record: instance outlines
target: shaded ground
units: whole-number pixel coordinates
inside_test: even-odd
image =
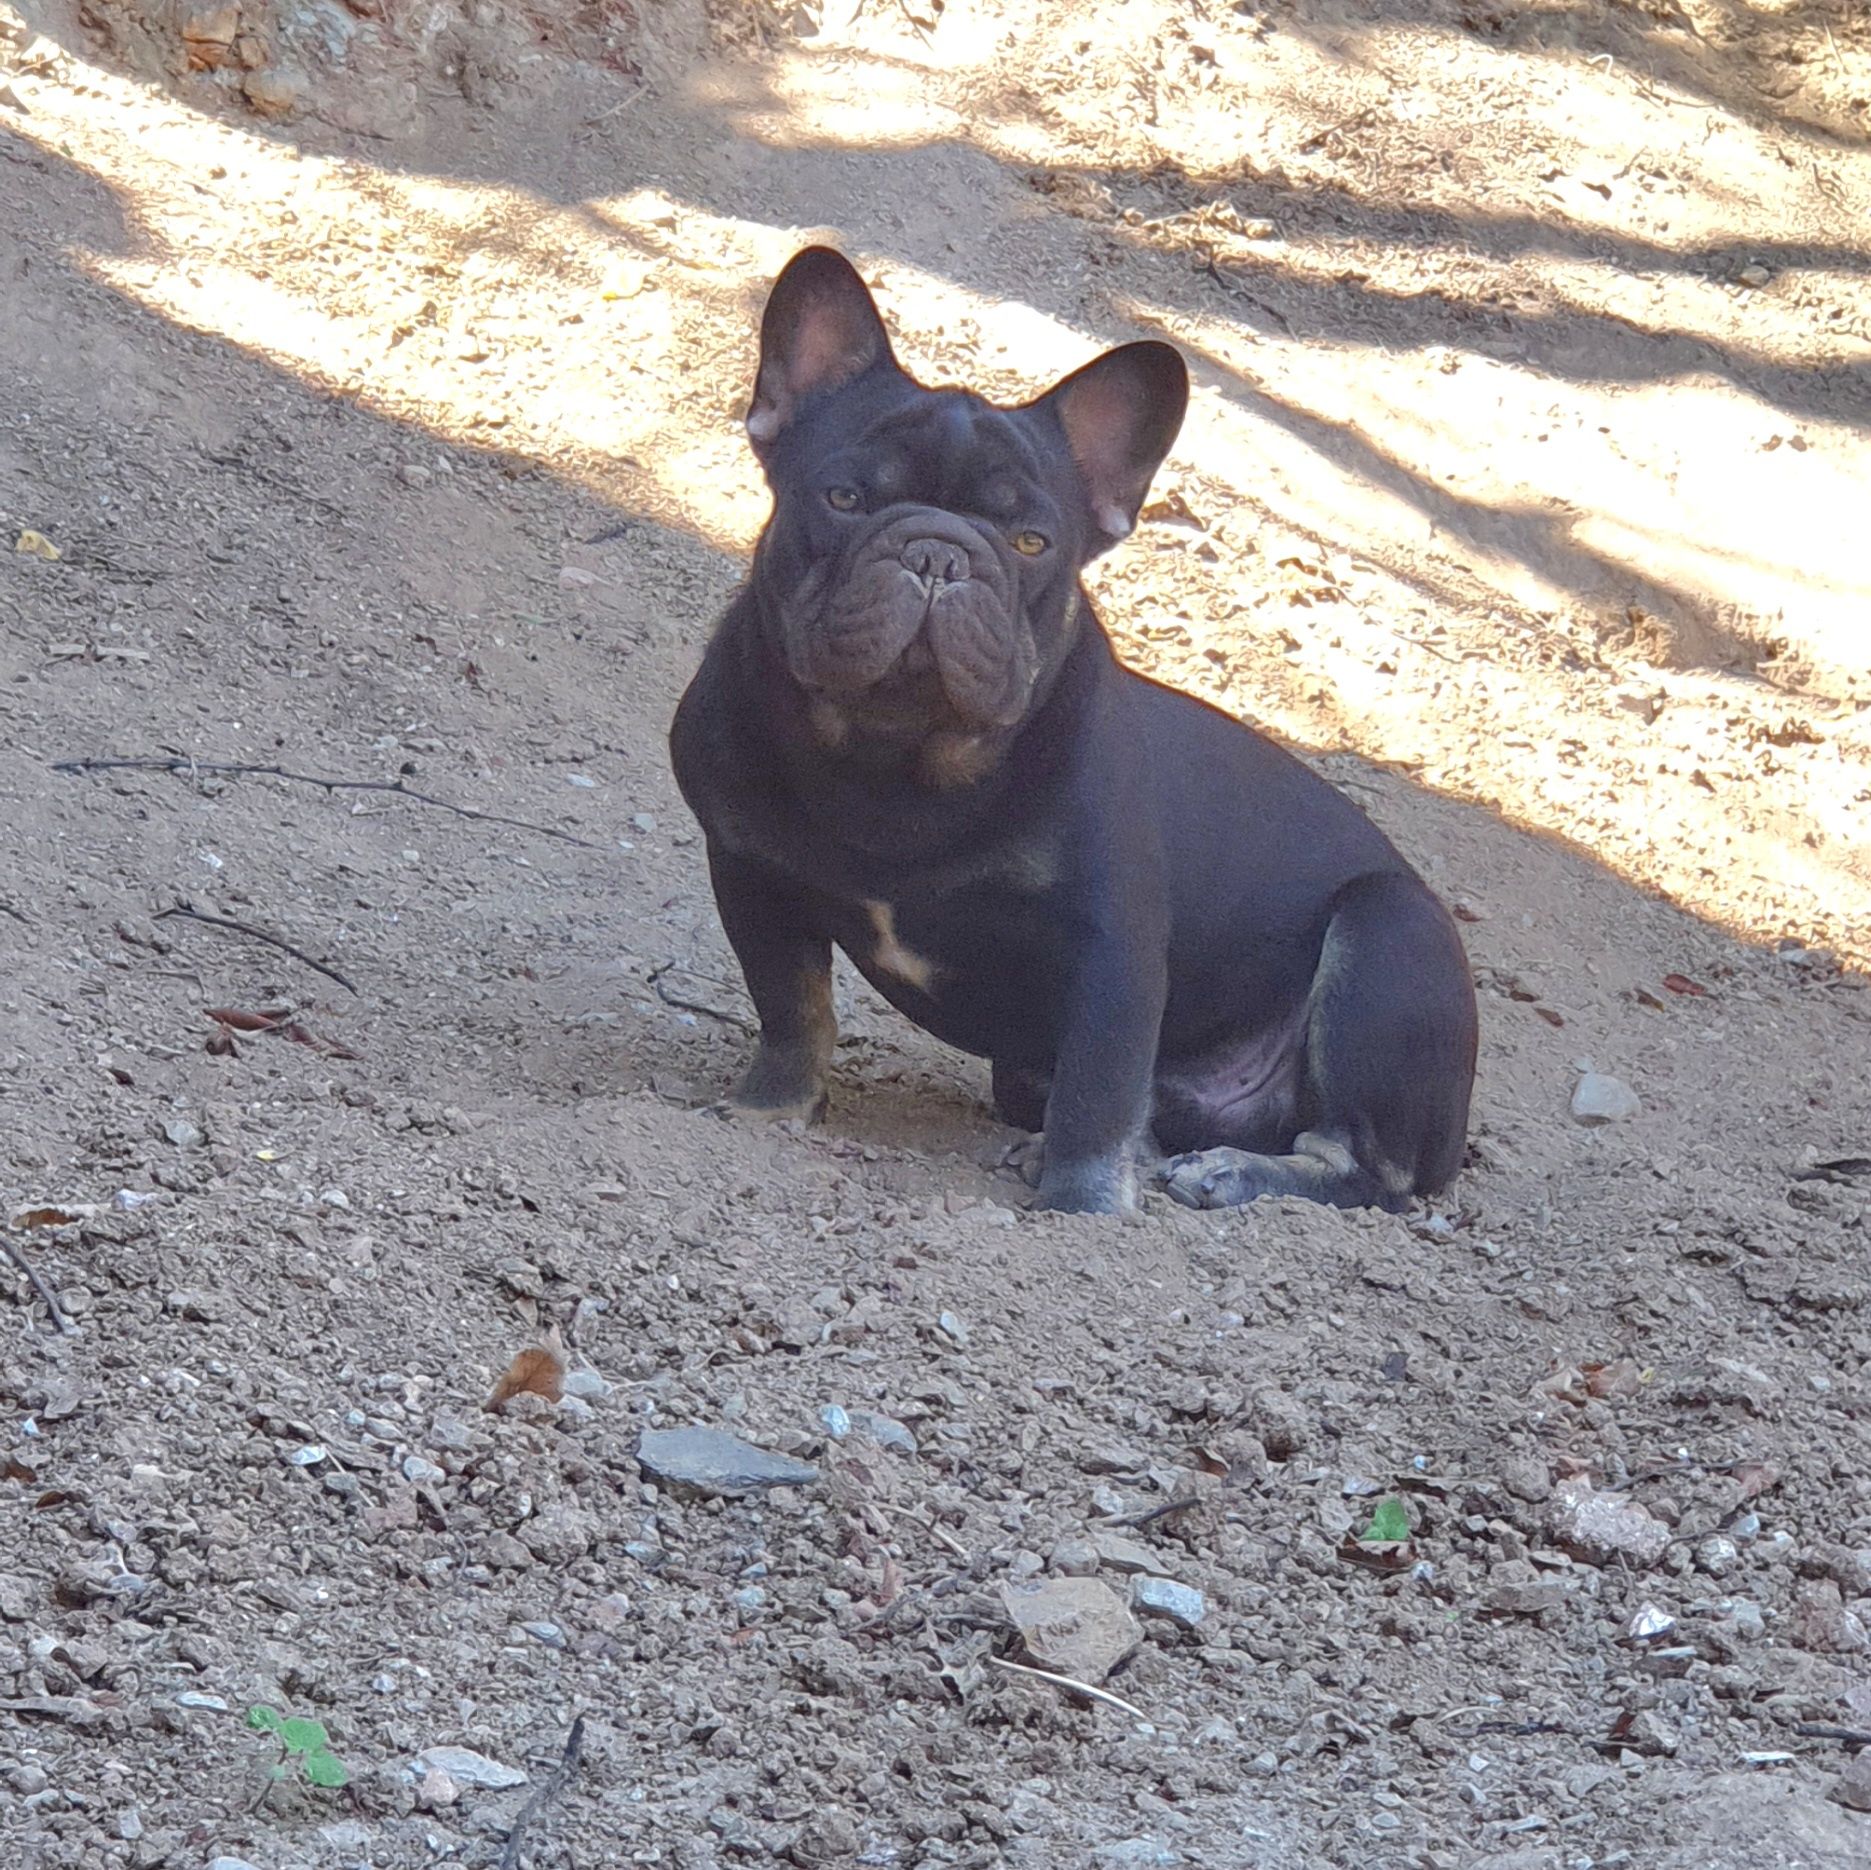
[[[876,5],[854,23],[727,6],[580,22],[612,38],[472,58],[476,16],[394,8],[264,125],[164,54],[48,14],[0,50],[0,786],[5,1211],[62,1203],[95,1213],[8,1234],[63,1296],[67,1337],[15,1276],[0,1366],[0,1838],[27,1867],[494,1863],[526,1793],[413,1784],[419,1749],[463,1744],[543,1778],[580,1712],[587,1751],[574,1787],[527,1832],[544,1864],[1834,1865],[1861,1861],[1868,1820],[1827,1797],[1871,1720],[1865,1173],[1811,1165],[1871,1154],[1871,875],[1865,559],[1869,38],[1849,8],[1161,8],[951,4],[931,33]],[[1133,1227],[1023,1214],[978,1068],[921,1040],[848,979],[833,1120],[812,1136],[746,1135],[706,1112],[742,1056],[744,1008],[661,748],[663,726],[762,508],[737,434],[760,284],[806,230],[835,231],[879,281],[914,367],[1023,395],[1115,336],[1160,329],[1188,347],[1205,383],[1148,525],[1100,576],[1127,654],[1307,745],[1463,908],[1486,1019],[1473,1163],[1441,1216],[1150,1212]],[[1112,1686],[1151,1726],[1009,1675],[1004,1582],[1055,1572],[1090,1525],[1191,1499],[1130,1532],[1207,1605],[1195,1632],[1158,1619]],[[637,1429],[697,1421],[823,1462],[819,1486],[741,1505],[662,1495],[637,1470]],[[1593,1562],[1563,1549],[1554,1491],[1581,1474],[1670,1529],[1655,1563]],[[251,1703],[318,1717],[355,1775],[349,1794],[266,1789]],[[262,776],[50,771],[58,759],[170,754],[406,785],[525,827]],[[585,1375],[569,1407],[480,1411],[507,1359],[556,1323]],[[330,1050],[264,1034],[211,1054],[205,1009],[291,1006]],[[1410,1513],[1416,1568],[1375,1570],[1342,1549],[1385,1496]],[[1639,1118],[1588,1132],[1566,1110],[1585,1061],[1639,1090]],[[915,1453],[826,1438],[827,1404],[905,1424]],[[274,932],[357,987],[231,932],[160,912],[178,903]]]

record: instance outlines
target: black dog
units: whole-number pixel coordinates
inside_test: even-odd
[[[1277,1193],[1393,1209],[1450,1181],[1461,1163],[1476,1048],[1475,997],[1456,928],[1440,903],[1363,813],[1296,759],[1225,714],[1123,668],[1079,584],[1083,566],[1128,534],[1187,405],[1187,372],[1172,347],[1147,341],[1109,351],[1027,405],[1001,409],[964,390],[923,388],[899,368],[867,288],[839,254],[816,247],[797,254],[771,291],[747,431],[775,495],[747,585],[728,609],[676,714],[671,740],[677,782],[704,829],[717,906],[761,1020],[760,1045],[733,1103],[752,1115],[811,1118],[823,1113],[835,1037],[829,974],[834,942],[892,1005],[944,1041],[991,1060],[995,1106],[1009,1124],[1045,1131],[1040,1206],[1107,1213],[1134,1203],[1134,1156],[1149,1134],[1177,1157],[1158,1172],[1173,1197],[1213,1207]]]

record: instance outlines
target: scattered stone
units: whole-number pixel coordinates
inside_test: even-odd
[[[1573,1557],[1597,1565],[1625,1561],[1644,1568],[1659,1562],[1670,1544],[1671,1530],[1638,1503],[1619,1496],[1599,1493],[1582,1476],[1562,1482],[1554,1491],[1547,1518],[1549,1536]]]
[[[1129,1608],[1109,1586],[1094,1578],[1066,1577],[1019,1585],[1002,1585],[1001,1597],[1009,1618],[1020,1635],[1033,1664],[1093,1684],[1101,1683],[1141,1643],[1141,1631]]]
[[[829,1866],[847,1863],[856,1857],[860,1848],[860,1840],[852,1820],[843,1812],[832,1810],[817,1813],[806,1821],[792,1843],[790,1854],[796,1864],[815,1870],[817,1866]]]
[[[1861,1617],[1844,1603],[1837,1582],[1828,1579],[1802,1583],[1796,1593],[1793,1614],[1795,1641],[1803,1648],[1819,1653],[1860,1654],[1871,1648],[1871,1638]]]
[[[1498,1615],[1534,1616],[1563,1607],[1577,1587],[1575,1579],[1562,1575],[1541,1574],[1530,1562],[1523,1559],[1502,1562],[1493,1569],[1483,1608]]]
[[[1628,1085],[1611,1075],[1588,1071],[1581,1076],[1572,1096],[1571,1113],[1575,1121],[1584,1126],[1593,1127],[1634,1117],[1641,1111],[1641,1101]]]
[[[874,1444],[885,1450],[913,1455],[918,1452],[918,1444],[908,1427],[893,1417],[868,1410],[856,1410],[849,1413],[850,1426],[856,1431],[867,1436]]]
[[[1542,1503],[1550,1497],[1552,1485],[1550,1470],[1544,1462],[1528,1456],[1511,1456],[1501,1466],[1501,1483],[1508,1493],[1528,1503]]]
[[[819,1419],[830,1439],[842,1441],[851,1433],[852,1424],[850,1414],[843,1406],[834,1403],[825,1405],[819,1411]]]
[[[1700,1570],[1713,1577],[1725,1577],[1735,1570],[1740,1560],[1739,1547],[1733,1539],[1720,1534],[1712,1534],[1701,1540],[1696,1547],[1696,1563]]]
[[[412,1454],[405,1457],[401,1465],[404,1478],[415,1485],[435,1485],[447,1479],[445,1470],[425,1458]]]
[[[1619,1745],[1628,1751],[1647,1756],[1673,1756],[1680,1744],[1680,1737],[1673,1725],[1657,1710],[1643,1710],[1634,1716],[1625,1730],[1617,1736]]]
[[[952,1311],[943,1311],[937,1319],[937,1330],[959,1350],[965,1350],[969,1347],[971,1336],[968,1326]]]
[[[1138,1542],[1114,1533],[1094,1531],[1089,1540],[1102,1567],[1124,1574],[1160,1573],[1162,1566],[1161,1555]]]
[[[1071,1577],[1094,1577],[1099,1569],[1099,1556],[1094,1542],[1080,1538],[1069,1538],[1057,1541],[1048,1557],[1048,1568],[1058,1575]]]
[[[12,1790],[22,1798],[35,1797],[48,1789],[50,1781],[44,1770],[35,1764],[23,1763],[11,1768],[7,1775],[7,1782]]]
[[[398,471],[399,478],[404,485],[414,488],[426,487],[432,482],[433,472],[428,467],[414,463],[406,463],[401,465]]]
[[[1861,1812],[1871,1812],[1871,1749],[1859,1753],[1828,1789],[1827,1796],[1848,1809]]]
[[[1091,1852],[1091,1861],[1102,1870],[1147,1870],[1151,1867],[1180,1865],[1186,1861],[1182,1855],[1159,1841],[1148,1837],[1115,1841],[1095,1847]]]
[[[503,1764],[473,1750],[457,1746],[442,1745],[429,1748],[417,1755],[415,1764],[422,1774],[443,1773],[459,1787],[498,1791],[525,1784],[528,1777],[524,1771]]]
[[[161,1126],[162,1134],[177,1149],[189,1149],[201,1146],[205,1139],[204,1133],[198,1125],[186,1118],[171,1118],[163,1121]]]
[[[690,1487],[705,1493],[740,1494],[780,1486],[808,1486],[820,1479],[817,1466],[761,1449],[716,1429],[691,1428],[643,1430],[637,1448],[638,1463],[651,1479],[674,1486]]]
[[[1633,1642],[1650,1642],[1669,1635],[1676,1627],[1676,1617],[1654,1603],[1644,1602],[1638,1606],[1626,1625],[1626,1635]]]
[[[250,107],[259,115],[265,117],[281,117],[289,115],[298,109],[303,99],[305,88],[302,80],[285,70],[274,68],[250,72],[243,82],[242,91]]]
[[[1190,1631],[1199,1627],[1206,1615],[1206,1602],[1202,1593],[1192,1587],[1158,1576],[1138,1576],[1133,1583],[1132,1598],[1137,1609],[1147,1614],[1161,1616]]]
[[[598,1539],[602,1527],[595,1515],[572,1504],[560,1502],[546,1507],[518,1527],[517,1536],[533,1557],[541,1562],[557,1566],[569,1565],[585,1554]]]
[[[549,1648],[562,1649],[566,1647],[566,1639],[563,1629],[555,1623],[544,1620],[522,1622],[520,1627],[522,1631]]]
[[[1771,283],[1772,274],[1769,268],[1757,262],[1742,267],[1736,276],[1739,283],[1753,289],[1761,289]]]

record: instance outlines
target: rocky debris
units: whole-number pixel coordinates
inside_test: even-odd
[[[1615,1076],[1587,1070],[1579,1079],[1573,1093],[1570,1108],[1573,1119],[1582,1126],[1593,1127],[1634,1118],[1642,1110],[1641,1100],[1629,1086]]]
[[[808,1463],[763,1450],[722,1431],[699,1427],[643,1430],[638,1442],[636,1458],[647,1476],[666,1485],[721,1495],[739,1495],[782,1486],[808,1486],[818,1481],[821,1470]]]
[[[1001,1590],[1002,1602],[1034,1665],[1096,1685],[1103,1682],[1140,1644],[1143,1634],[1126,1603],[1100,1579],[1067,1577],[1026,1584],[1004,1584]]]
[[[1659,1562],[1670,1545],[1671,1529],[1638,1503],[1623,1496],[1598,1492],[1584,1477],[1574,1477],[1557,1485],[1548,1508],[1546,1527],[1553,1542],[1575,1558],[1598,1566],[1620,1561],[1646,1568]]]
[[[1828,1788],[1828,1797],[1851,1810],[1871,1813],[1871,1750],[1860,1752]]]
[[[1508,1560],[1496,1565],[1490,1573],[1489,1585],[1483,1599],[1484,1609],[1499,1615],[1535,1616],[1563,1607],[1577,1588],[1576,1580],[1566,1576],[1543,1573],[1526,1560]]]
[[[1099,1566],[1123,1574],[1159,1573],[1164,1569],[1161,1554],[1135,1541],[1113,1532],[1093,1531],[1089,1542]]]
[[[416,1756],[415,1766],[420,1776],[443,1775],[456,1787],[498,1791],[526,1784],[529,1777],[523,1770],[506,1765],[471,1749],[453,1745],[437,1745],[424,1750]]]
[[[1200,1590],[1162,1577],[1145,1575],[1136,1577],[1132,1587],[1132,1603],[1144,1614],[1162,1617],[1192,1631],[1201,1625],[1207,1614],[1206,1600]]]

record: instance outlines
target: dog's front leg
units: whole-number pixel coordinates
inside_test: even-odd
[[[1166,959],[1162,942],[1141,940],[1135,933],[1101,933],[1085,952],[1070,993],[1045,1117],[1044,1162],[1035,1205],[1064,1212],[1122,1213],[1136,1206],[1135,1152],[1150,1117],[1155,1062],[1166,995]]]
[[[836,1029],[831,997],[830,941],[815,927],[808,900],[777,871],[711,843],[708,851],[711,879],[722,924],[735,953],[761,1023],[756,1055],[732,1096],[732,1107],[743,1114],[774,1120],[797,1118],[811,1123],[823,1115]]]

